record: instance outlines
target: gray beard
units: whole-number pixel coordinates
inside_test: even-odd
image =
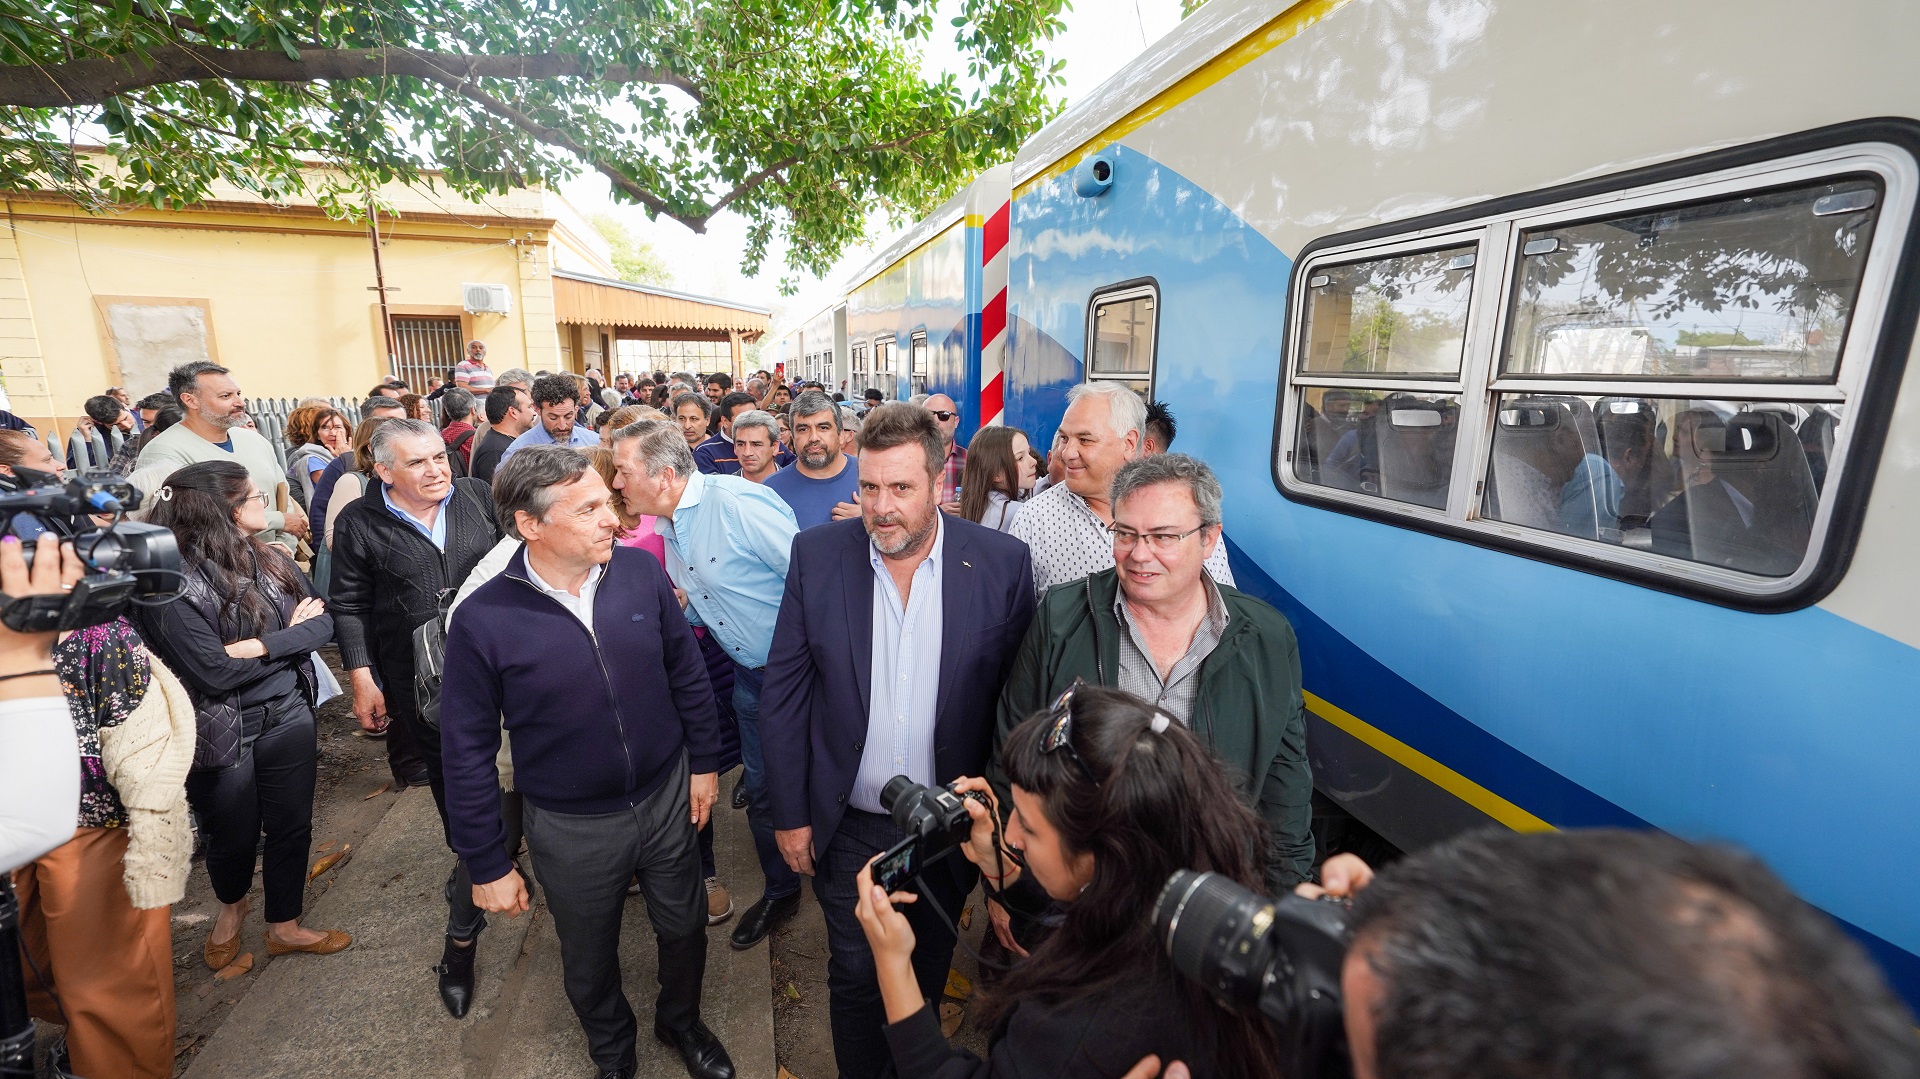
[[[906,551],[914,549],[927,540],[934,532],[938,525],[937,508],[934,515],[930,515],[923,527],[910,533],[901,541],[890,548],[876,535],[871,525],[867,525],[868,534],[875,547],[882,555],[891,557]]]
[[[833,446],[823,447],[821,454],[817,459],[804,453],[800,457],[801,464],[810,469],[824,469],[832,462],[837,452]]]

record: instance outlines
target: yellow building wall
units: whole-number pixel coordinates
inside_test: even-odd
[[[0,200],[0,369],[16,413],[48,431],[48,420],[63,435],[85,399],[119,383],[137,398],[162,386],[121,370],[106,316],[116,303],[201,309],[209,357],[232,369],[247,397],[359,396],[390,371],[378,310],[371,244],[364,225],[332,221],[306,208],[249,207],[91,216],[70,206],[18,198]],[[559,369],[562,360],[555,324],[548,222],[449,220],[381,218],[382,258],[394,313],[462,317],[465,336],[487,342],[491,368]],[[464,314],[461,285],[467,282],[503,284],[511,291],[510,314]]]

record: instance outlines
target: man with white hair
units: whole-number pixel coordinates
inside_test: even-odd
[[[426,779],[445,828],[448,821],[439,730],[421,721],[415,705],[414,630],[437,617],[442,597],[449,598],[502,535],[488,485],[470,478],[452,479],[445,442],[430,422],[401,418],[382,421],[369,444],[379,485],[341,510],[335,523],[330,594],[342,664],[349,671],[355,716],[365,731],[387,731],[390,762],[400,786]],[[486,920],[474,901],[466,863],[457,861],[447,893],[450,907],[440,988],[444,1005],[456,1019],[471,1005],[473,949]],[[425,775],[407,773],[402,757],[416,748]]]
[[[616,484],[630,514],[656,516],[655,528],[665,541],[668,574],[685,593],[688,621],[705,626],[735,664],[732,703],[739,732],[749,824],[765,881],[764,894],[742,916],[729,941],[737,951],[753,947],[799,908],[800,879],[781,854],[775,839],[760,733],[760,697],[775,625],[785,591],[790,552],[798,528],[795,515],[777,492],[737,476],[699,472],[683,431],[664,421],[644,420],[613,432]]]
[[[1064,480],[1029,499],[1008,533],[1028,543],[1031,550],[1036,592],[1115,567],[1110,493],[1113,480],[1124,464],[1143,455],[1147,407],[1138,395],[1118,383],[1094,382],[1077,385],[1068,392],[1068,407],[1060,423],[1054,452],[1064,465]],[[1215,544],[1204,566],[1216,583],[1234,585],[1224,543]]]

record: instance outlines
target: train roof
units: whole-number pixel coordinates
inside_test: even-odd
[[[919,247],[963,219],[971,187],[981,179],[976,175],[948,201],[897,235],[866,264],[848,279],[842,290],[842,298],[834,303],[843,302],[844,297],[881,274]]]
[[[1073,164],[1083,153],[1125,134],[1109,130],[1134,118],[1142,122],[1155,115],[1154,100],[1190,77],[1207,78],[1210,72],[1227,73],[1246,61],[1235,56],[1233,46],[1258,33],[1263,39],[1273,32],[1286,36],[1343,4],[1342,0],[1211,0],[1027,141],[1014,160],[1012,182],[1015,189],[1033,179]]]

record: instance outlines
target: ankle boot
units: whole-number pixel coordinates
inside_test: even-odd
[[[477,935],[463,947],[450,935],[446,939],[441,963],[433,969],[439,976],[439,992],[444,1005],[451,1016],[457,1019],[466,1015],[472,1003],[475,988],[474,965],[477,943]]]

